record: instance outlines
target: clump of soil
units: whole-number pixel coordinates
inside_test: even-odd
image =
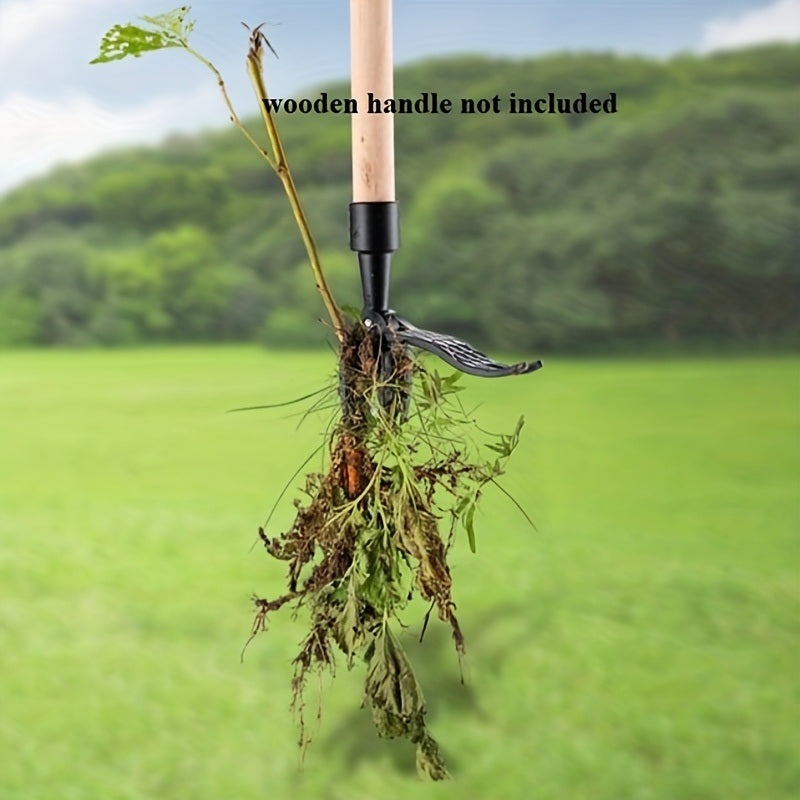
[[[289,530],[273,538],[261,527],[258,533],[268,554],[288,564],[286,591],[273,599],[257,598],[251,638],[266,628],[269,615],[287,604],[308,614],[310,629],[293,661],[292,704],[300,719],[300,745],[308,743],[303,720],[303,695],[309,672],[334,668],[336,650],[343,654],[350,668],[362,659],[366,665],[364,703],[370,706],[379,736],[407,738],[416,745],[418,771],[434,780],[448,777],[438,746],[425,725],[425,701],[411,664],[390,626],[416,593],[431,603],[439,618],[450,626],[457,654],[464,654],[464,639],[456,616],[447,556],[458,521],[464,523],[474,550],[472,519],[481,488],[502,472],[503,462],[516,444],[520,425],[512,437],[495,437],[496,459],[481,459],[471,452],[461,428],[474,426],[460,405],[453,402],[457,376],[443,378],[424,369],[399,342],[391,343],[360,323],[348,325],[340,348],[339,369],[340,420],[330,433],[328,471],[306,475],[305,501],[295,500],[296,516]],[[441,519],[451,521],[444,535],[440,530]]]

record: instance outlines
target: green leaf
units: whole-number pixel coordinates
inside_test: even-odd
[[[359,623],[359,603],[356,593],[355,579],[351,578],[348,585],[347,598],[338,621],[339,644],[348,656],[348,667],[352,667],[353,656],[362,642],[363,632],[362,627]]]
[[[365,698],[370,705],[379,735],[389,738],[400,736],[415,738],[424,726],[425,705],[421,687],[402,646],[388,627],[384,627],[378,638],[369,667],[365,685]]]
[[[441,388],[443,396],[451,395],[463,391],[466,387],[460,385],[463,373],[457,372],[453,372],[453,373],[441,380]]]
[[[476,540],[474,528],[474,517],[476,506],[474,502],[467,509],[464,519],[464,525],[467,533],[470,550],[473,554],[476,553]]]
[[[369,661],[368,673],[365,684],[365,700],[369,703],[379,735],[389,738],[405,736],[417,745],[416,760],[417,769],[420,776],[438,780],[447,779],[449,775],[437,743],[430,734],[425,724],[425,703],[421,687],[402,646],[388,627],[384,627],[383,631],[378,637]]]
[[[443,758],[440,753],[438,744],[426,731],[417,743],[416,762],[417,771],[420,777],[426,777],[438,781],[446,779],[450,777]]]
[[[514,452],[513,451],[519,443],[521,431],[524,425],[525,421],[524,417],[525,416],[521,415],[518,420],[511,438],[510,452]]]
[[[519,444],[521,430],[524,425],[524,417],[520,416],[512,434],[501,434],[496,437],[497,441],[495,443],[486,445],[487,449],[497,453],[503,458],[508,458]]]
[[[143,16],[142,19],[163,32],[167,35],[171,35],[177,38],[186,38],[194,27],[194,21],[185,21],[190,10],[190,6],[182,6],[178,8],[160,15],[152,16]]]
[[[128,23],[115,25],[104,35],[100,45],[100,54],[89,64],[104,63],[131,56],[138,57],[143,53],[173,47],[187,47],[189,35],[194,27],[194,23],[185,19],[191,7],[183,6],[161,15],[141,18],[152,26],[152,30]]]
[[[354,323],[360,322],[362,318],[362,310],[356,306],[348,304],[342,304],[339,309]]]

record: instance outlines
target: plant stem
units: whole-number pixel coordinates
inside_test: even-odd
[[[261,57],[262,51],[260,33],[256,30],[251,38],[251,46],[247,58],[247,70],[258,101],[262,117],[272,146],[274,159],[270,163],[283,184],[304,243],[317,288],[325,305],[336,335],[341,344],[344,338],[344,322],[342,314],[333,297],[321,266],[316,246],[289,167],[277,126],[271,114],[267,109],[263,101],[268,96],[263,78]]]
[[[189,45],[186,41],[183,41],[183,45],[187,51],[207,67],[215,76],[227,108],[228,109],[231,122],[239,129],[248,141],[270,165],[273,169],[277,171],[275,162],[266,149],[263,148],[253,137],[238,117],[228,94],[222,75],[212,63]]]

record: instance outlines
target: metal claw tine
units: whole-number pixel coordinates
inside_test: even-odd
[[[535,371],[542,367],[542,361],[521,362],[511,365],[506,365],[491,359],[468,343],[455,337],[418,328],[400,317],[390,313],[387,317],[387,327],[403,342],[433,353],[455,368],[465,373],[483,377],[500,377],[524,374]]]

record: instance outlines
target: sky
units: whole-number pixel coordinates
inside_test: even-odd
[[[0,194],[58,164],[80,160],[110,147],[159,141],[169,134],[225,125],[226,114],[212,76],[202,65],[180,50],[167,50],[103,65],[89,66],[104,32],[116,23],[136,21],[142,14],[159,14],[178,5],[176,0],[0,0]],[[800,41],[800,0],[394,0],[395,62],[401,64],[425,56],[468,52],[504,56],[529,56],[559,51],[611,51],[665,58],[680,52],[703,53],[773,41]],[[191,44],[220,67],[240,116],[247,116],[258,109],[243,67],[248,35],[240,23],[265,24],[264,30],[280,56],[266,62],[268,88],[273,97],[302,96],[305,90],[333,80],[346,79],[349,67],[348,0],[261,0],[257,2],[195,0],[190,16],[197,21]]]

